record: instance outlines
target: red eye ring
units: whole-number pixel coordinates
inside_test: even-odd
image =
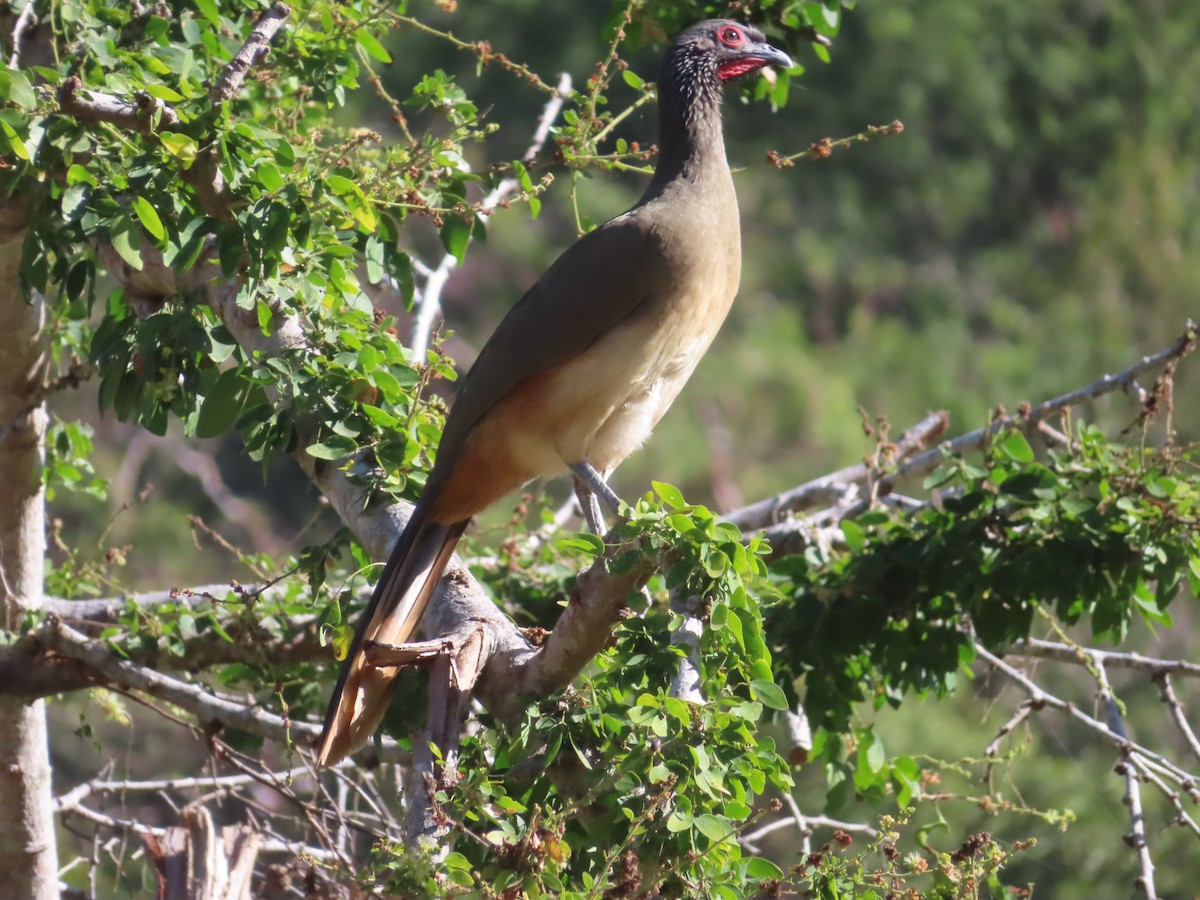
[[[718,31],[718,38],[722,44],[728,47],[735,48],[740,47],[744,42],[744,36],[741,30],[733,26],[725,26]]]

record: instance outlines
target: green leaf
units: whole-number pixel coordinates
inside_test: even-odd
[[[856,553],[863,550],[866,542],[863,530],[856,522],[848,519],[843,519],[840,523],[840,527],[849,548]]]
[[[279,169],[273,162],[262,162],[255,168],[255,175],[264,188],[269,192],[275,193],[283,189],[285,185],[285,181]]]
[[[137,231],[128,218],[122,218],[110,233],[110,240],[114,248],[124,261],[132,268],[138,271],[142,271],[143,265],[140,253],[140,239]]]
[[[305,450],[309,455],[319,459],[334,460],[341,459],[353,453],[357,448],[356,442],[349,438],[335,434],[329,436],[323,441],[309,445]]]
[[[374,35],[364,29],[360,29],[355,34],[356,41],[364,50],[369,55],[377,60],[389,65],[393,60],[386,50]]]
[[[469,221],[458,215],[450,215],[445,218],[443,226],[439,233],[443,246],[457,261],[461,265],[464,260],[466,252],[473,230],[473,222]]]
[[[169,103],[173,103],[182,101],[186,99],[183,95],[164,85],[158,84],[146,84],[144,88],[147,94]]]
[[[223,372],[218,376],[208,394],[204,399],[194,429],[195,436],[199,438],[213,438],[222,435],[231,427],[243,408],[245,398],[244,383],[238,369],[234,368]]]
[[[731,825],[726,819],[709,814],[705,814],[694,818],[694,827],[710,840],[718,841],[723,839],[732,833],[733,829]]]
[[[751,680],[750,686],[755,696],[767,707],[778,710],[784,710],[789,709],[786,696],[782,689],[771,681],[761,680]]]
[[[652,487],[666,505],[673,509],[679,509],[685,507],[686,503],[682,494],[678,489],[671,485],[663,482],[656,481],[652,481]]]
[[[186,135],[175,132],[164,132],[159,135],[160,143],[171,155],[185,163],[185,168],[193,162],[198,152],[198,144],[194,139]]]
[[[146,198],[140,195],[133,198],[133,208],[143,226],[152,236],[161,241],[165,236],[165,229],[161,220],[156,211]]]
[[[36,106],[37,100],[32,86],[28,79],[21,71],[4,68],[0,68],[0,101],[7,101],[27,110],[31,110]],[[34,0],[27,0],[27,2],[34,2]]]
[[[748,877],[756,879],[780,879],[784,877],[782,870],[774,863],[769,860],[762,857],[752,857],[747,860],[746,872]]]
[[[598,557],[604,552],[605,546],[603,539],[599,536],[588,532],[580,532],[566,538],[559,539],[556,543],[561,549],[582,551],[593,557]]]
[[[999,444],[999,448],[1008,456],[1016,462],[1031,462],[1034,458],[1034,452],[1022,431],[1014,430],[1007,435]]]
[[[645,85],[645,81],[630,69],[625,69],[622,74],[623,78],[627,85],[636,90],[642,90]]]
[[[215,27],[221,28],[221,21],[217,4],[214,0],[196,0],[196,5],[207,20]]]

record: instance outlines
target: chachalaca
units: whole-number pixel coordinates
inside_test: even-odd
[[[789,56],[766,43],[761,31],[723,18],[701,22],[682,32],[667,50],[659,82],[659,152],[655,174],[636,206],[582,237],[561,256],[503,319],[464,379],[447,421],[426,486],[378,581],[331,700],[319,753],[320,764],[330,765],[362,746],[383,720],[397,670],[365,665],[362,648],[365,639],[398,645],[412,635],[458,541],[473,516],[534,477],[573,472],[581,504],[592,528],[602,529],[596,492],[612,506],[617,499],[605,483],[612,470],[644,441],[679,392],[725,319],[739,284],[741,263],[738,207],[721,131],[721,84],[767,65],[792,66]]]

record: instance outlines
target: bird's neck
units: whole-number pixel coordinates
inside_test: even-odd
[[[728,169],[723,138],[720,105],[720,86],[705,79],[686,79],[667,70],[660,81],[659,96],[659,157],[649,193],[681,178],[693,182],[720,176],[727,177]]]

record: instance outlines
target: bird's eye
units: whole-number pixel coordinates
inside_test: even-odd
[[[718,39],[726,46],[732,48],[736,48],[742,45],[744,37],[739,28],[728,26],[721,29],[718,33]]]

